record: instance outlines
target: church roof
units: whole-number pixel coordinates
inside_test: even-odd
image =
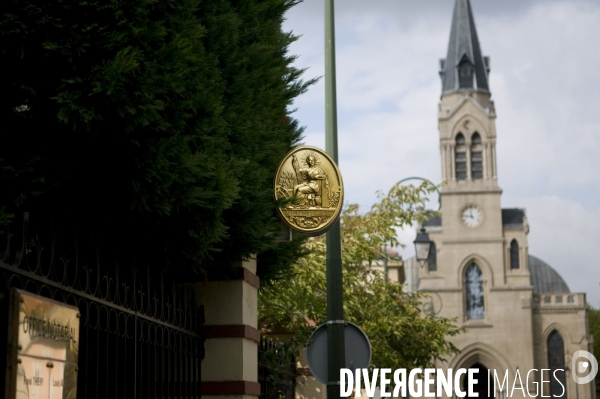
[[[442,92],[448,92],[455,91],[461,88],[473,88],[472,82],[466,85],[459,82],[458,70],[458,66],[464,63],[468,63],[472,66],[476,84],[478,89],[489,91],[488,79],[489,65],[489,59],[482,56],[470,3],[470,0],[456,0],[451,28],[448,50],[446,59],[441,61],[440,69],[440,74],[442,78]]]
[[[559,274],[549,265],[535,256],[529,255],[529,264],[531,284],[533,285],[533,294],[551,292],[569,293],[570,291],[567,285]]]
[[[501,210],[502,222],[502,226],[511,225],[523,225],[524,221],[525,211],[524,209],[516,208],[505,208]]]
[[[442,224],[441,216],[438,214],[433,214],[428,216],[430,217],[422,223],[423,228],[424,227],[440,227]]]

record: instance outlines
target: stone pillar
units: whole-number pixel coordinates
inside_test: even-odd
[[[234,278],[224,281],[210,281],[197,289],[200,304],[204,305],[205,317],[205,355],[201,369],[201,387],[202,397],[206,399],[256,399],[260,393],[260,385],[258,381],[258,343],[260,339],[260,332],[257,328],[257,291],[259,287],[259,279],[256,275],[256,259],[241,263]]]

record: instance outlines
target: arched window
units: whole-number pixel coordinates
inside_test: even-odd
[[[472,63],[464,56],[458,66],[459,80],[459,88],[474,88],[474,69]]]
[[[519,264],[519,247],[517,242],[514,238],[511,242],[510,247],[510,265],[511,269],[519,269],[520,265]]]
[[[434,242],[431,242],[427,261],[428,263],[428,271],[437,271],[437,255],[436,246]]]
[[[471,173],[472,179],[483,179],[483,150],[481,137],[479,133],[475,132],[472,137],[471,143]]]
[[[467,156],[466,151],[465,138],[461,132],[456,136],[455,145],[455,175],[457,180],[466,180],[467,176]]]
[[[554,330],[549,336],[547,341],[548,355],[548,367],[550,370],[549,374],[550,384],[550,396],[555,397],[559,397],[563,399],[567,399],[566,390],[563,389],[566,385],[564,369],[565,369],[564,349],[564,342],[558,331]],[[553,377],[556,370],[556,378]]]
[[[465,274],[466,299],[467,309],[467,319],[481,319],[485,317],[484,302],[483,277],[480,269],[475,263],[471,263],[467,268]]]

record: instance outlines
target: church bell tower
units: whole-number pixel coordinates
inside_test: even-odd
[[[471,348],[481,356],[470,360],[457,357],[449,363],[451,367],[469,367],[475,364],[489,368],[503,368],[509,363],[528,368],[533,367],[533,352],[531,347],[510,347],[511,341],[501,338],[509,333],[520,342],[532,343],[531,304],[531,287],[527,256],[527,239],[528,227],[524,209],[501,209],[501,189],[498,184],[496,152],[496,115],[489,84],[490,60],[482,53],[469,0],[455,0],[455,4],[446,59],[439,61],[442,89],[438,112],[438,119],[442,176],[445,183],[441,191],[441,216],[423,223],[433,243],[427,264],[419,270],[418,290],[432,293],[432,308],[444,317],[456,317],[459,325],[467,331],[452,340],[461,350]],[[493,361],[482,355],[495,353],[493,348],[502,348]],[[508,363],[504,364],[498,360],[503,356]]]
[[[466,238],[484,236],[490,239],[500,239],[502,235],[502,226],[500,200],[501,190],[497,183],[495,110],[489,86],[490,59],[482,55],[469,0],[457,0],[455,5],[447,54],[446,59],[440,60],[440,74],[442,82],[442,91],[438,114],[442,171],[442,178],[446,183],[442,191],[442,209],[445,233]]]
[[[516,287],[529,289],[530,285],[527,261],[527,222],[523,209],[501,209],[501,189],[498,184],[496,153],[496,115],[489,84],[490,60],[482,54],[469,0],[456,0],[455,4],[446,59],[440,60],[442,89],[438,112],[438,120],[443,186],[441,193],[441,218],[424,224],[434,244],[436,264],[420,274],[419,289],[428,290],[463,288],[466,283],[466,270],[470,264],[476,263],[487,290],[499,287]],[[468,317],[468,308],[471,304],[463,303],[457,313],[464,314],[464,320],[473,323],[489,320],[490,312],[485,312],[485,318]],[[511,243],[514,238],[517,244],[513,244],[513,261],[516,255],[520,267],[511,266]],[[510,220],[517,217],[518,227]]]

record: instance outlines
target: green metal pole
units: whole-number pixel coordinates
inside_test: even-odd
[[[326,234],[327,300],[327,315],[328,373],[327,398],[331,399],[340,397],[340,369],[345,367],[345,352],[342,271],[341,256],[341,242],[340,225],[338,220]],[[326,151],[338,164],[337,125],[336,87],[335,58],[334,11],[334,0],[325,0],[325,91],[326,113]]]

